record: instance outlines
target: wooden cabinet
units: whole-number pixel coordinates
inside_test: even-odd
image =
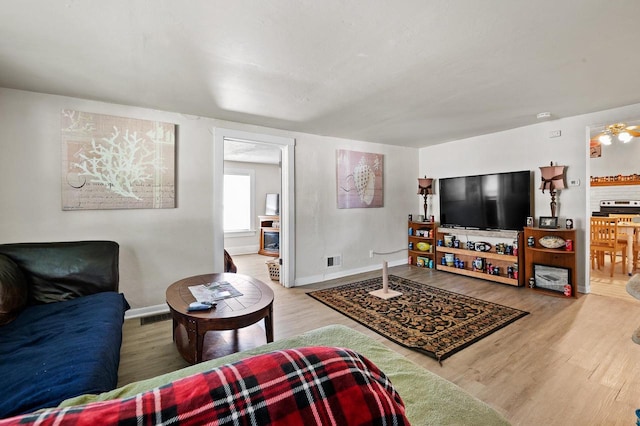
[[[424,222],[408,221],[408,264],[415,266],[428,267],[435,267],[435,242],[436,226],[434,222]]]
[[[524,231],[523,245],[525,253],[523,276],[525,285],[530,289],[552,295],[565,297],[563,279],[568,275],[568,281],[571,288],[571,296],[577,298],[575,237],[577,232],[573,229],[550,229],[527,227]],[[559,239],[566,241],[572,240],[571,250],[567,250],[564,244],[556,248],[543,247],[540,240],[544,237],[549,241],[546,245]],[[542,267],[538,272],[538,281],[544,279],[546,288],[536,285],[535,269]],[[557,287],[552,284],[554,280],[560,283]],[[534,280],[530,285],[530,278]]]
[[[260,224],[260,248],[258,253],[262,255],[278,257],[279,255],[280,229],[279,216],[259,216]]]
[[[437,244],[441,241],[443,246],[436,245],[436,268],[439,270],[491,281],[514,286],[521,286],[523,281],[519,269],[523,253],[517,249],[522,246],[522,233],[517,231],[491,231],[445,228],[438,228],[437,237]],[[482,243],[487,243],[490,248],[487,252],[480,250]],[[445,262],[448,253],[453,260],[453,264]],[[456,248],[455,240],[459,241]],[[481,262],[474,262],[480,258]]]

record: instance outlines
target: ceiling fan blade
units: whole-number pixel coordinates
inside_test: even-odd
[[[640,136],[640,130],[636,131],[628,129],[626,131],[631,135],[635,137],[636,137]]]

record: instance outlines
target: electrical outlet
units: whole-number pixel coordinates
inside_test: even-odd
[[[570,179],[568,183],[569,186],[580,186],[580,179]]]
[[[374,254],[374,251],[373,250],[369,250],[369,258],[373,258]]]
[[[560,137],[561,135],[561,130],[554,130],[549,132],[549,138],[553,138]]]

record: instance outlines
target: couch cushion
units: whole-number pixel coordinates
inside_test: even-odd
[[[408,424],[401,399],[386,376],[370,361],[351,350],[326,347],[308,347],[273,352],[253,357],[181,379],[169,384],[126,399],[95,403],[73,408],[47,410],[41,413],[0,421],[0,425],[9,424],[183,424],[187,425],[210,424],[247,424],[298,425],[318,424],[361,425],[389,424],[400,425]]]
[[[128,305],[122,294],[111,292],[102,292],[62,302],[27,306],[14,321],[0,327],[0,418],[33,411],[45,407],[55,407],[63,400],[83,394],[109,391],[116,387],[122,337],[122,326]]]
[[[18,266],[8,257],[0,254],[0,325],[6,324],[13,320],[17,315],[27,304],[28,296],[28,285],[22,272]]]

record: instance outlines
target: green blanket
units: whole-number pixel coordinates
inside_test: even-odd
[[[413,425],[505,425],[509,424],[500,414],[481,401],[470,395],[454,384],[413,363],[404,357],[371,338],[361,333],[341,325],[331,325],[293,337],[281,340],[250,350],[208,361],[153,378],[132,383],[112,391],[97,395],[85,395],[63,401],[59,407],[65,407],[119,398],[129,397],[194,373],[204,371],[254,355],[280,349],[309,346],[332,346],[350,348],[368,358],[378,366],[389,378],[405,403],[407,416]]]

